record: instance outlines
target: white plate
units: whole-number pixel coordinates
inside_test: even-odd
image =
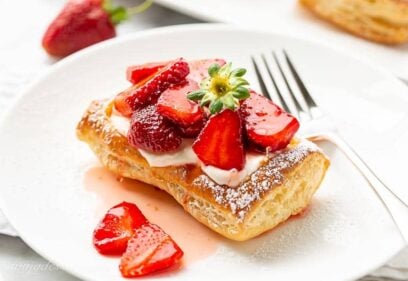
[[[205,20],[235,24],[239,26],[253,28],[310,39],[323,43],[342,48],[350,54],[356,54],[367,61],[371,61],[386,68],[397,76],[408,80],[408,44],[393,47],[391,46],[386,46],[361,39],[347,33],[323,21],[318,19],[298,4],[298,0],[286,0],[282,1],[276,0],[189,0],[156,0],[156,2],[183,13]]]
[[[97,161],[86,145],[75,138],[75,128],[84,110],[93,99],[112,96],[128,85],[124,71],[129,64],[168,59],[182,56],[186,58],[223,57],[233,62],[237,66],[248,66],[250,79],[254,80],[249,58],[251,53],[285,47],[292,56],[310,89],[321,104],[331,113],[345,135],[384,178],[406,195],[399,184],[405,183],[405,167],[408,151],[404,144],[408,142],[407,89],[402,83],[381,71],[335,51],[300,40],[267,33],[245,31],[222,25],[197,25],[158,29],[107,42],[86,50],[58,63],[49,73],[30,87],[6,117],[0,129],[0,177],[2,181],[0,195],[5,214],[23,239],[43,256],[74,275],[87,280],[119,280],[118,259],[102,257],[92,247],[91,234],[102,213],[109,207],[123,200],[135,200],[147,215],[155,213],[155,221],[178,240],[182,247],[186,247],[188,257],[199,254],[189,251],[207,242],[217,249],[214,253],[185,266],[179,271],[151,278],[186,280],[215,278],[228,280],[253,278],[255,273],[258,280],[346,280],[359,277],[383,264],[403,247],[403,241],[375,195],[342,155],[330,146],[324,146],[332,161],[332,167],[305,216],[291,219],[273,231],[245,243],[229,242],[218,237],[194,221],[165,195],[149,187],[137,187],[133,190],[116,182],[113,176],[94,167]]]

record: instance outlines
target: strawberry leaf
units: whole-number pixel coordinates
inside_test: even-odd
[[[215,114],[226,108],[233,110],[239,109],[240,101],[249,97],[249,91],[247,87],[250,83],[242,77],[246,74],[246,69],[240,68],[232,69],[232,64],[228,63],[222,66],[215,63],[208,68],[209,77],[207,77],[200,82],[200,89],[187,95],[188,99],[195,101],[200,101],[200,106],[209,106],[209,110],[211,114]]]

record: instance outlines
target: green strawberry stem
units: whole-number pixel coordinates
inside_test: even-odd
[[[128,8],[126,8],[122,6],[113,6],[111,0],[104,0],[103,3],[103,8],[110,16],[111,21],[115,25],[119,24],[124,21],[125,21],[131,17],[132,16],[141,13],[145,11],[153,4],[153,0],[146,0],[140,4],[136,6]]]
[[[188,99],[195,101],[200,101],[200,107],[208,106],[211,114],[215,114],[226,108],[233,110],[239,109],[240,101],[249,97],[249,90],[247,87],[249,84],[247,80],[242,77],[246,74],[246,69],[242,68],[231,70],[232,64],[228,63],[221,67],[215,63],[208,68],[209,77],[201,81],[199,90],[194,91],[188,94]]]

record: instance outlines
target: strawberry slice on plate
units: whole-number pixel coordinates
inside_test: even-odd
[[[241,115],[245,122],[245,127],[247,136],[250,142],[263,148],[269,148],[273,151],[285,148],[299,128],[299,123],[297,119],[263,96],[253,91],[250,92],[250,97],[242,102],[240,109]]]
[[[194,102],[187,99],[187,94],[200,88],[199,87],[198,83],[192,80],[186,80],[181,83],[177,85],[172,86],[162,93],[157,103],[157,109],[160,114],[173,122],[178,125],[183,127],[187,127],[192,125],[198,122],[204,118],[204,112],[198,104]]]
[[[135,231],[133,238],[129,240],[128,247],[122,257],[119,268],[124,277],[134,277],[141,276],[168,268],[178,263],[184,253],[176,243],[172,239],[169,235],[164,232],[161,228],[156,225],[148,223],[143,225]]]
[[[93,234],[93,243],[95,247],[101,254],[112,255],[118,255],[123,253],[126,249],[128,241],[133,235],[136,229],[148,221],[146,219],[136,205],[127,202],[123,202],[111,208],[97,226]]]
[[[178,59],[169,63],[163,68],[155,74],[137,84],[132,86],[117,96],[114,101],[116,109],[123,115],[129,118],[135,110],[139,109],[151,104],[155,104],[160,94],[172,85],[182,82],[189,73],[189,67],[187,62],[182,59]]]
[[[169,61],[164,61],[166,62],[156,62],[148,63],[140,65],[133,65],[128,67],[126,72],[127,80],[133,84],[137,84],[141,82],[147,78],[155,74],[169,63]]]
[[[208,121],[196,140],[193,145],[193,149],[197,156],[204,164],[214,166],[226,170],[235,169],[240,170],[244,167],[245,161],[245,156],[242,138],[242,131],[241,118],[237,111],[233,111],[229,109],[226,109],[221,112],[210,117]]]

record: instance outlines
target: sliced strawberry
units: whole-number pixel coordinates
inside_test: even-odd
[[[161,69],[167,65],[170,61],[165,61],[163,62],[156,62],[139,65],[133,65],[128,67],[126,72],[127,80],[133,84],[136,84],[154,74]],[[222,59],[214,58],[216,59],[209,59],[193,60],[188,62],[190,70],[189,78],[197,82],[201,82],[201,80],[208,76],[208,69],[210,65],[217,62],[220,66],[225,65],[226,61]]]
[[[129,144],[137,148],[139,148],[153,152],[168,152],[176,149],[181,145],[182,139],[178,134],[173,124],[157,112],[156,105],[150,105],[132,114],[130,129],[128,133],[128,138]]]
[[[210,117],[207,123],[194,143],[193,148],[199,159],[206,165],[211,165],[225,170],[234,169],[241,170],[244,166],[245,162],[244,147],[243,148],[242,134],[241,119],[238,112],[227,109],[217,114]]]
[[[125,90],[117,95],[114,100],[115,109],[119,112],[124,116],[126,117],[130,117],[132,115],[133,111],[133,110],[129,104],[126,101],[129,95],[127,91],[129,90]]]
[[[299,122],[295,117],[289,114],[271,101],[253,91],[251,91],[249,98],[243,101],[240,108],[241,115],[245,122],[246,133],[249,140],[254,144],[265,148],[269,147],[273,151],[285,148],[299,128]]]
[[[190,138],[196,138],[199,134],[203,128],[206,123],[207,118],[206,117],[202,119],[201,119],[195,123],[189,126],[184,127],[180,126],[177,126],[176,128],[178,132],[181,137]]]
[[[207,59],[195,60],[189,61],[190,73],[188,76],[188,78],[199,83],[205,78],[209,76],[208,72],[208,68],[213,64],[216,63],[222,66],[226,63],[226,61],[222,59],[214,58],[216,59]]]
[[[139,65],[135,65],[131,66],[128,67],[126,72],[127,80],[133,84],[137,84],[156,73],[168,64],[169,64],[169,60],[164,62],[156,62]]]
[[[172,85],[180,83],[188,75],[189,71],[188,63],[181,59],[171,62],[154,75],[131,87],[118,95],[115,99],[115,107],[123,116],[130,117],[133,111],[144,107],[150,104],[155,104],[158,98],[162,92]]]
[[[101,254],[114,255],[122,254],[126,249],[128,241],[133,235],[135,231],[134,229],[137,228],[146,223],[146,219],[136,205],[127,202],[123,202],[110,209],[102,220],[100,221],[93,234],[93,243],[96,248]]]
[[[204,119],[204,112],[198,104],[187,99],[187,94],[198,89],[199,89],[198,83],[192,80],[185,80],[180,84],[172,86],[162,93],[157,103],[157,109],[159,113],[173,122],[178,125],[183,127],[187,127],[196,123],[203,119]]]
[[[119,268],[124,277],[134,277],[141,276],[168,268],[175,264],[180,260],[184,253],[168,234],[165,233],[161,228],[156,225],[148,223],[136,230],[133,238],[129,242],[125,253],[123,254]]]

